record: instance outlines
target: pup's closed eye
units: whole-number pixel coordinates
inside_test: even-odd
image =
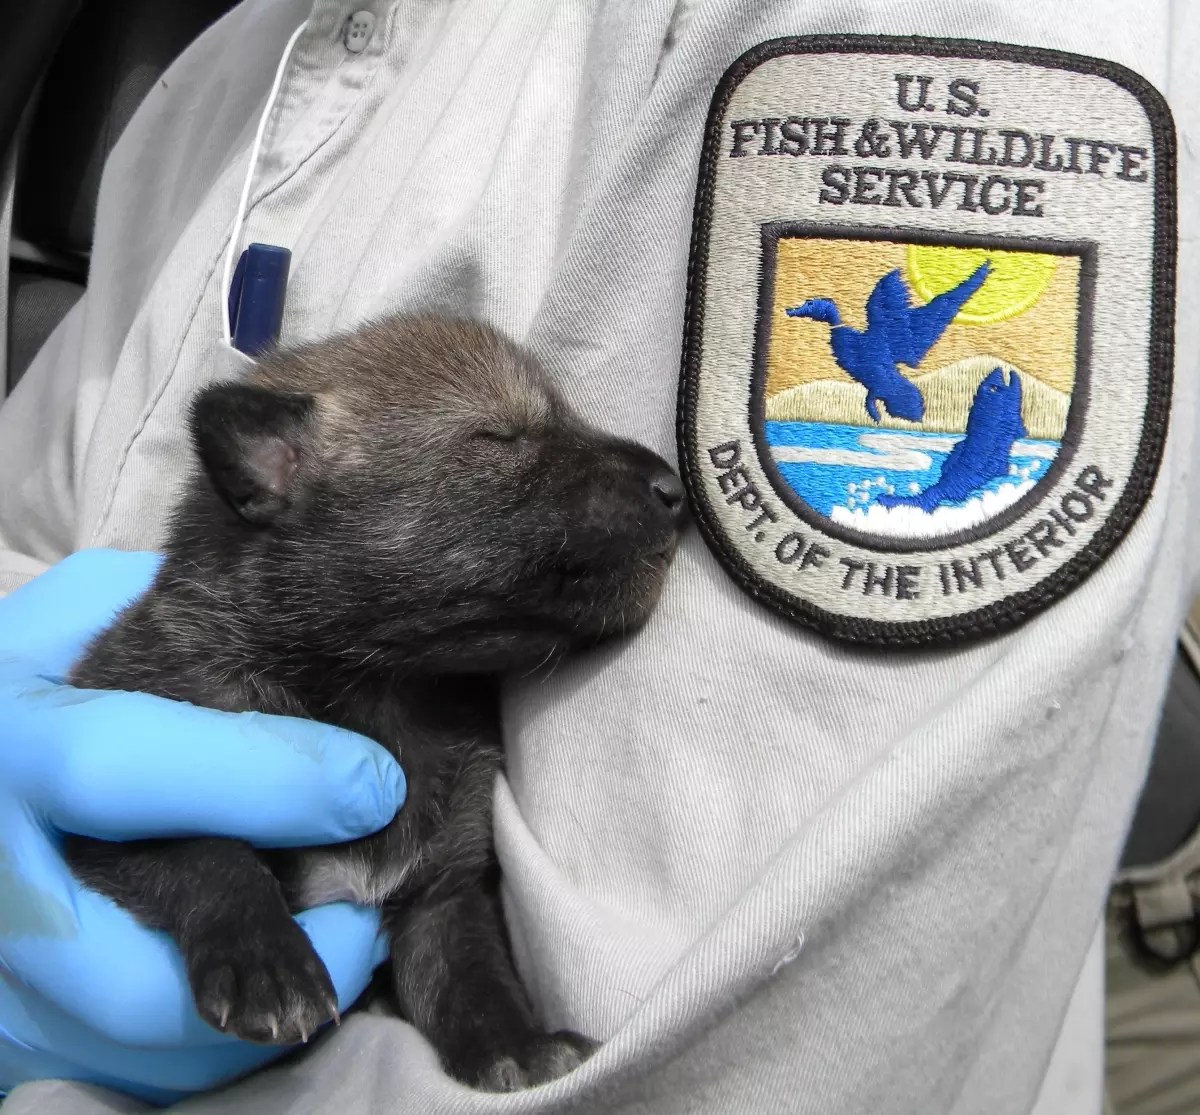
[[[525,431],[516,428],[498,427],[482,427],[475,430],[473,436],[481,440],[504,443],[515,443],[525,438]]]

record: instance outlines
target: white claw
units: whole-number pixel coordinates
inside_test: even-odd
[[[226,1028],[230,1013],[230,1006],[228,1003],[223,1006],[221,1013],[219,1027],[222,1031]]]
[[[279,1034],[279,1025],[274,1015],[270,1016],[270,1028],[273,1040],[278,1042]]]

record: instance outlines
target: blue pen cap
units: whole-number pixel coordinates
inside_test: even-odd
[[[275,343],[280,333],[292,252],[279,246],[253,243],[241,254],[232,279],[229,297],[232,343],[235,348],[252,357],[257,355]]]

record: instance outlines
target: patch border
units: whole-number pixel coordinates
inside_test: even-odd
[[[1175,274],[1177,243],[1175,124],[1164,96],[1142,75],[1111,61],[1060,51],[976,40],[874,35],[816,35],[783,37],[765,41],[745,52],[725,71],[714,92],[706,122],[698,176],[689,255],[680,387],[677,411],[677,443],[681,473],[696,523],[711,552],[744,591],[781,615],[832,638],[875,647],[932,647],[959,644],[1012,630],[1073,590],[1097,569],[1131,530],[1153,489],[1167,438],[1173,382]],[[1154,185],[1150,323],[1146,401],[1136,456],[1123,491],[1102,526],[1078,552],[1034,586],[977,609],[945,617],[911,621],[874,620],[832,612],[786,592],[759,574],[725,539],[693,459],[712,193],[724,135],[720,127],[731,97],[746,76],[763,63],[783,54],[923,54],[924,56],[1018,62],[1105,78],[1134,96],[1146,114],[1154,145]],[[756,322],[754,374],[757,380],[758,326]]]
[[[1024,237],[986,236],[975,234],[942,235],[925,230],[894,228],[882,230],[861,226],[824,226],[804,221],[773,221],[761,226],[764,269],[773,264],[778,241],[793,230],[811,230],[823,239],[847,239],[1038,252],[1080,258],[1080,272],[1076,334],[1075,382],[1066,426],[1056,458],[1034,489],[998,514],[975,527],[943,536],[935,535],[925,538],[881,537],[869,538],[809,508],[783,477],[765,439],[764,408],[767,344],[773,308],[775,274],[772,266],[760,281],[751,384],[749,422],[760,464],[778,497],[796,516],[831,538],[878,552],[902,554],[943,550],[991,535],[1025,515],[1035,501],[1038,489],[1060,477],[1071,461],[1082,430],[1083,418],[1089,404],[1093,298],[1098,247],[1093,241],[1050,241]]]

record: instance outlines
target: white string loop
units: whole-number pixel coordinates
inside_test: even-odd
[[[306,21],[298,26],[289,38],[279,62],[268,98],[259,120],[242,189],[226,256],[221,287],[223,338],[226,344],[232,344],[232,323],[229,302],[230,287],[240,236],[245,219],[252,180],[259,156],[267,122],[279,93],[288,60],[295,44],[307,25]]]

